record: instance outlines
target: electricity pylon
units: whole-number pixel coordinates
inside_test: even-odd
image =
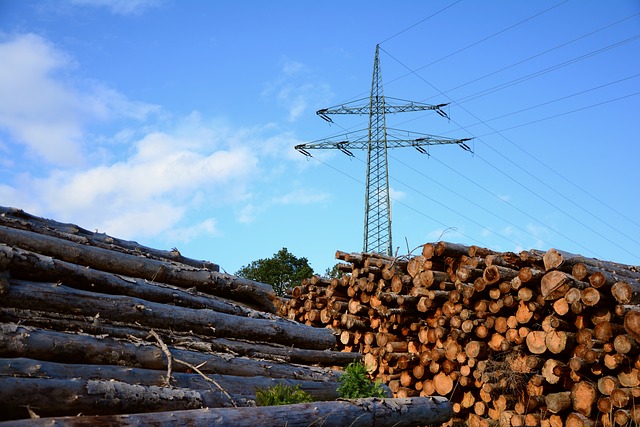
[[[393,256],[388,171],[387,148],[413,147],[423,154],[429,154],[425,147],[433,145],[456,144],[468,152],[472,150],[465,142],[472,138],[452,139],[387,128],[385,115],[394,113],[433,110],[441,116],[447,118],[448,116],[442,108],[449,104],[430,105],[413,102],[402,105],[394,105],[387,100],[402,101],[392,98],[384,98],[379,59],[379,46],[376,45],[371,91],[368,104],[357,106],[350,105],[364,100],[360,100],[329,108],[319,110],[315,113],[328,122],[334,123],[329,114],[369,114],[368,131],[365,135],[364,130],[351,132],[356,135],[363,133],[360,138],[335,141],[343,138],[329,138],[295,146],[296,150],[307,156],[311,156],[308,150],[317,149],[337,149],[350,156],[354,156],[350,150],[367,149],[367,162],[364,231],[364,252],[375,252]],[[389,131],[393,131],[394,135],[390,137]]]

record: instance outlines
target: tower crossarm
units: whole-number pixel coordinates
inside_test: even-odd
[[[386,97],[383,106],[384,110],[384,114],[392,114],[404,112],[409,112],[433,110],[443,117],[448,118],[447,113],[442,109],[449,104],[432,105],[409,101],[405,104],[397,104],[387,101],[404,101],[394,98]],[[355,106],[351,106],[350,103],[323,109],[317,111],[316,114],[325,120],[331,123],[334,121],[328,115],[335,114],[347,114],[366,115],[370,114],[371,110],[370,104]],[[352,103],[356,103],[360,101],[355,101]]]
[[[472,152],[471,147],[466,143],[473,138],[454,139],[450,138],[446,138],[430,135],[423,135],[416,138],[392,138],[388,137],[386,141],[387,148],[397,148],[412,147],[422,153],[426,153],[423,147],[437,145],[456,144],[466,151]],[[294,148],[301,153],[309,157],[312,155],[308,150],[325,149],[337,149],[352,157],[354,156],[351,150],[367,150],[369,144],[367,139],[364,137],[356,140],[334,139],[323,139],[304,144],[296,145]]]

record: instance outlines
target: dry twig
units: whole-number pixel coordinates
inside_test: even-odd
[[[199,367],[182,360],[178,359],[173,359],[178,363],[182,364],[188,367],[197,373],[207,381],[213,383],[230,401],[235,408],[237,405],[233,399],[223,387],[219,385],[216,381],[211,378],[207,376],[201,371],[200,371]]]
[[[172,362],[173,358],[167,346],[156,332],[152,328],[149,333],[155,338],[163,352],[167,358],[167,375],[164,384],[166,386],[170,386],[170,383],[172,371]]]

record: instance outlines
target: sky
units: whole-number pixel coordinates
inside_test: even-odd
[[[335,251],[362,252],[367,153],[358,150],[353,158],[335,150],[315,150],[309,159],[292,147],[333,137],[349,139],[355,130],[367,128],[367,115],[335,115],[331,124],[317,116],[315,111],[353,101],[368,103],[376,44],[380,49],[380,67],[385,97],[432,104],[447,103],[448,120],[432,111],[387,114],[386,127],[451,138],[471,138],[472,154],[454,145],[431,146],[427,155],[409,147],[388,150],[394,251],[399,255],[419,252],[420,245],[439,240],[486,247],[497,251],[546,250],[550,248],[623,264],[640,265],[640,0],[541,0],[533,2],[497,0],[368,1],[40,0],[0,0],[0,204],[161,249],[177,248],[184,256],[215,262],[231,274],[256,259],[268,258],[284,247],[322,273],[335,264]]]

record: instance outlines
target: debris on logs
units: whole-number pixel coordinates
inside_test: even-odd
[[[454,416],[449,425],[459,420],[471,426],[497,426],[504,427],[537,426],[549,427],[597,425],[610,426],[640,423],[640,412],[633,402],[640,396],[640,305],[640,267],[608,262],[556,250],[499,253],[488,249],[445,242],[426,243],[421,253],[406,257],[394,258],[371,253],[336,252],[344,276],[314,284],[304,283],[299,292],[281,307],[280,315],[321,328],[330,328],[341,337],[338,346],[341,351],[362,353],[371,375],[389,386],[396,396],[442,396],[451,400]],[[313,310],[321,310],[322,316],[312,316]]]

